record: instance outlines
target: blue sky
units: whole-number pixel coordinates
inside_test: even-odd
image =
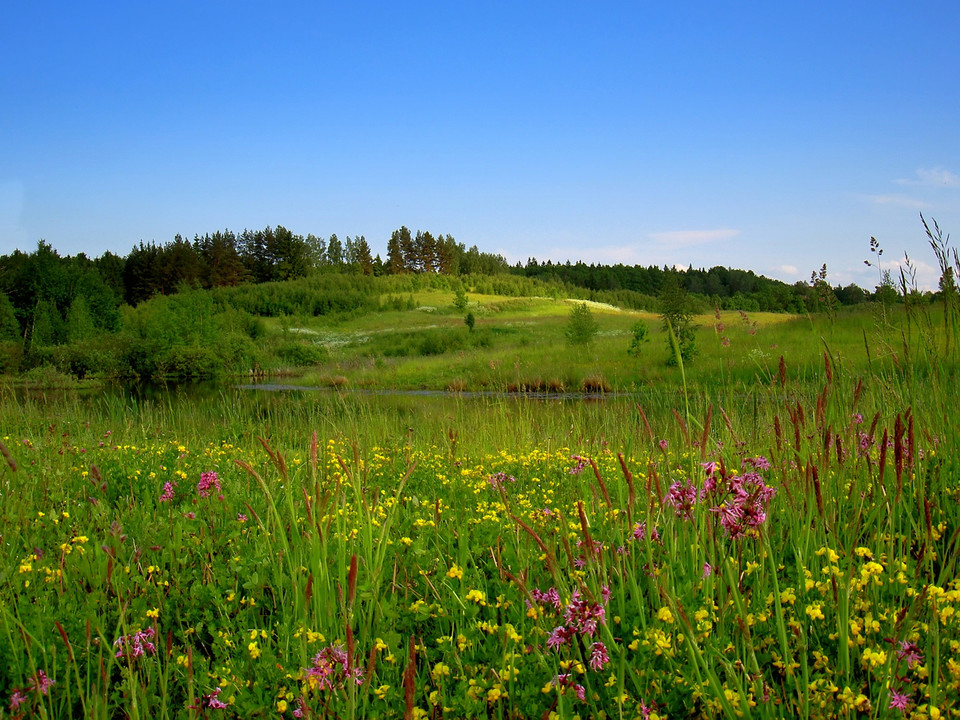
[[[910,253],[923,286],[937,283],[918,213],[960,234],[960,5],[954,2],[694,2],[366,3],[206,1],[148,3],[4,2],[0,20],[0,253],[33,249],[42,237],[64,254],[128,253],[136,242],[280,224],[300,234],[364,236],[382,254],[391,231],[401,225],[445,234],[510,259],[739,267],[789,281],[804,279],[826,262],[832,283],[876,285],[876,271],[864,266],[870,236],[877,236],[890,263]]]

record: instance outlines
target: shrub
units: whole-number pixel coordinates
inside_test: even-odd
[[[641,356],[643,345],[650,343],[649,329],[645,321],[639,320],[632,326],[632,339],[631,344],[627,351],[629,355],[636,357]]]
[[[302,342],[286,342],[277,348],[276,355],[285,362],[297,367],[308,366],[320,364],[327,360],[329,355],[325,347],[314,343]]]
[[[226,369],[222,357],[214,348],[207,346],[188,346],[181,345],[172,348],[159,360],[157,376],[165,378],[211,378],[216,377],[224,373]]]
[[[0,374],[7,374],[12,375],[19,372],[23,361],[23,343],[19,341],[11,340],[0,341]]]
[[[678,365],[678,358],[685,363],[691,362],[696,355],[695,336],[695,327],[692,322],[693,313],[690,308],[687,290],[680,284],[678,273],[674,271],[665,274],[660,296],[660,316],[662,320],[668,348],[668,365]]]
[[[569,316],[565,333],[568,343],[573,346],[581,346],[590,344],[598,332],[599,328],[589,308],[584,301],[574,305]]]

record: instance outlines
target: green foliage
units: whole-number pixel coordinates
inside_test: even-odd
[[[202,291],[190,291],[171,296],[158,296],[130,310],[124,320],[124,332],[130,340],[130,364],[135,373],[142,377],[212,377],[231,369],[228,364],[229,358],[224,351],[224,340],[231,330],[230,321],[236,322],[239,316],[219,310],[212,294]]]
[[[382,357],[395,358],[440,356],[449,353],[454,353],[470,349],[491,347],[495,336],[504,336],[516,332],[516,329],[486,329],[466,333],[453,327],[446,327],[375,334],[363,339],[356,347],[369,357]]]
[[[960,274],[960,255],[955,248],[949,246],[949,235],[945,236],[936,221],[932,219],[930,224],[921,214],[921,219],[930,245],[937,259],[941,275],[938,284],[938,296],[943,309],[944,355],[954,358],[960,357],[960,291],[957,284],[957,278]]]
[[[366,276],[335,274],[321,274],[288,282],[275,282],[216,289],[213,294],[219,304],[226,305],[253,315],[268,317],[291,316],[317,316],[352,312],[362,309],[379,308],[379,300],[374,283],[376,278]]]
[[[467,309],[468,303],[468,299],[466,291],[462,285],[458,285],[454,292],[454,298],[453,305],[455,309],[461,312]]]
[[[15,375],[20,371],[23,361],[23,343],[19,340],[0,340],[0,375]]]
[[[237,285],[248,280],[250,276],[244,265],[238,249],[237,238],[233,232],[228,230],[196,237],[193,242],[194,249],[198,253],[200,261],[200,278],[202,286],[206,288]]]
[[[812,310],[823,312],[831,319],[835,319],[839,303],[834,290],[827,279],[827,266],[825,262],[820,269],[811,273],[809,303]]]
[[[575,303],[569,314],[565,331],[565,336],[568,344],[575,347],[588,345],[593,342],[599,330],[599,326],[585,302]]]
[[[468,312],[463,320],[471,333],[475,330],[474,329],[476,320],[472,312]]]
[[[217,350],[213,347],[205,345],[193,345],[179,344],[171,347],[158,357],[158,366],[156,375],[161,378],[199,379],[217,377],[225,371],[224,363]]]
[[[880,284],[876,286],[874,294],[874,300],[880,303],[884,306],[889,306],[898,302],[900,298],[896,284],[893,279],[890,270],[883,270]]]
[[[323,346],[313,342],[299,341],[289,341],[281,344],[276,350],[277,356],[285,362],[297,367],[309,366],[320,364],[329,359],[329,354]]]
[[[656,298],[661,290],[665,277],[675,271],[668,268],[618,265],[610,266],[587,264],[582,262],[561,264],[548,261],[542,264],[531,258],[525,267],[511,270],[528,278],[565,287],[565,297],[577,297],[615,304],[621,307],[652,311],[656,309]],[[805,296],[805,286],[796,287],[758,275],[751,271],[717,267],[704,270],[691,268],[680,272],[680,282],[692,297],[693,307],[698,312],[703,312],[716,305],[723,309],[735,309],[792,312],[797,301],[802,301]]]
[[[688,293],[679,281],[678,274],[674,271],[665,274],[659,298],[661,319],[668,351],[667,364],[672,366],[679,363],[678,356],[686,364],[692,362],[697,352],[695,330],[692,313],[689,308]]]
[[[17,341],[21,340],[21,329],[16,316],[16,312],[14,307],[8,296],[4,293],[0,291],[0,341]]]
[[[52,364],[60,372],[82,379],[90,376],[109,377],[122,377],[131,375],[129,367],[124,364],[125,342],[116,336],[102,335],[95,337],[89,337],[59,346],[43,348],[39,351],[42,355],[36,358],[35,362]]]
[[[31,346],[38,347],[55,345],[61,343],[64,333],[64,322],[54,302],[50,300],[40,300],[33,314],[33,323],[31,335]]]
[[[78,342],[91,339],[96,330],[88,306],[86,298],[82,295],[77,295],[71,304],[67,314],[66,323],[66,336],[68,342]]]
[[[647,323],[643,320],[638,320],[631,328],[632,337],[630,346],[627,351],[628,355],[635,357],[640,357],[644,346],[650,342],[650,335]]]

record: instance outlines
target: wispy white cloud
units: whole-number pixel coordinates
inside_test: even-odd
[[[960,187],[960,176],[946,169],[939,167],[932,168],[920,168],[915,171],[915,177],[911,178],[902,178],[895,181],[897,184],[909,186],[933,186]]]
[[[789,264],[785,264],[777,267],[776,271],[784,276],[795,277],[799,277],[799,271],[797,267]]]
[[[901,270],[903,271],[906,281],[910,286],[914,281],[920,290],[937,290],[941,274],[939,268],[925,261],[910,257],[905,254],[903,258],[895,261],[880,263],[881,269],[891,271],[895,281],[899,282]]]
[[[709,230],[681,230],[650,233],[649,237],[656,242],[674,247],[686,247],[705,244],[718,241],[731,239],[740,235],[740,230],[725,228]]]
[[[889,205],[914,209],[927,209],[931,205],[927,202],[910,196],[899,194],[881,194],[877,195],[863,195],[864,199],[875,204],[884,205]]]
[[[937,291],[941,274],[938,267],[926,261],[905,254],[898,259],[886,260],[880,260],[879,265],[879,271],[889,271],[892,279],[899,289],[902,270],[909,287],[915,282],[918,289],[922,291]],[[870,292],[880,281],[877,267],[851,266],[835,274],[831,272],[829,280],[834,285],[838,284],[845,285],[850,282],[854,282]]]

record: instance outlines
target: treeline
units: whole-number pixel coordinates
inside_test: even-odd
[[[17,252],[0,257],[0,372],[11,372],[20,368],[24,355],[33,347],[52,347],[85,340],[98,335],[115,333],[121,329],[124,261],[121,257],[108,253],[93,261],[83,254],[63,258],[46,242],[40,241],[34,253]]]
[[[401,228],[392,234],[387,261],[373,255],[369,244],[361,234],[341,241],[336,234],[326,238],[298,235],[281,226],[237,233],[227,229],[187,240],[178,235],[168,243],[138,243],[126,257],[107,252],[93,260],[85,254],[61,257],[49,243],[41,240],[33,253],[18,251],[0,257],[0,341],[20,339],[29,345],[60,345],[75,337],[101,331],[112,332],[119,330],[122,305],[134,307],[158,295],[171,295],[183,290],[255,286],[329,274],[371,276],[440,273],[451,275],[504,273],[508,268],[505,259],[459,243],[451,236]],[[248,304],[269,307],[291,303],[268,299],[276,291],[248,292],[259,299]],[[342,301],[325,296],[311,300],[321,312],[336,311]]]
[[[132,306],[157,294],[171,294],[183,286],[209,288],[291,280],[317,273],[341,273],[374,276],[423,272],[441,273],[450,275],[505,272],[508,266],[503,257],[480,252],[476,245],[468,249],[449,235],[434,236],[429,232],[418,230],[414,236],[405,226],[394,232],[388,242],[388,255],[386,261],[373,253],[364,235],[347,236],[342,242],[335,233],[326,239],[310,234],[302,237],[281,226],[254,231],[246,230],[238,234],[228,230],[197,236],[190,242],[177,235],[172,242],[161,245],[139,243],[123,262],[123,299]]]
[[[628,307],[637,305],[629,299],[634,295],[649,299],[659,297],[669,278],[675,276],[701,312],[715,307],[748,311],[792,312],[799,313],[818,310],[822,300],[814,290],[817,282],[812,278],[810,283],[800,282],[789,284],[757,274],[752,271],[715,266],[708,270],[689,268],[681,272],[665,267],[616,264],[611,266],[578,263],[555,264],[550,261],[540,263],[534,258],[529,258],[525,266],[512,268],[512,272],[547,282],[558,281],[569,285],[625,298]],[[834,302],[839,305],[852,305],[876,299],[875,294],[852,285],[831,288]],[[878,288],[886,301],[895,300],[896,291],[890,292],[891,288]]]

